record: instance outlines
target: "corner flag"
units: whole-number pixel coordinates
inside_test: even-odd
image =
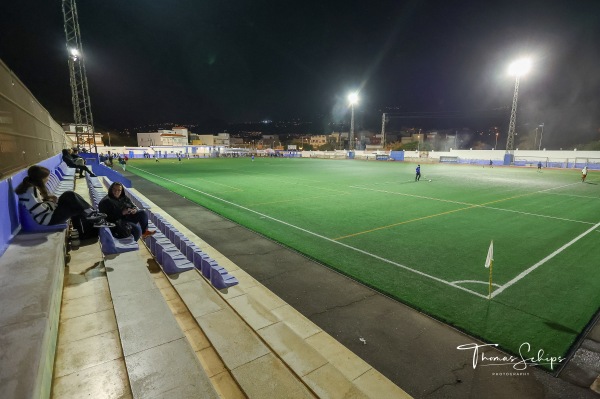
[[[488,268],[492,265],[493,261],[493,239],[490,244],[485,264],[485,267]]]
[[[489,268],[489,282],[488,295],[488,299],[491,299],[492,287],[492,282],[493,258],[493,240],[492,240],[489,247],[485,265],[486,268]]]

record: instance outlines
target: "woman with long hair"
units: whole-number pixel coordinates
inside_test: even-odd
[[[107,215],[106,218],[109,222],[116,223],[121,219],[131,226],[131,233],[136,241],[141,237],[144,238],[155,233],[155,231],[148,230],[148,216],[146,212],[137,208],[125,194],[124,186],[118,182],[113,182],[108,190],[108,194],[99,202],[99,210]]]
[[[37,223],[41,225],[54,225],[64,223],[70,218],[76,216],[80,216],[90,220],[95,221],[94,227],[111,227],[115,225],[105,222],[106,215],[96,211],[79,195],[72,191],[66,191],[58,197],[49,192],[46,186],[50,173],[49,169],[35,164],[28,169],[27,175],[15,190],[20,203],[24,205]]]

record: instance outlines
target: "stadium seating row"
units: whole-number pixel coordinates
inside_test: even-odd
[[[224,289],[238,284],[238,280],[233,276],[228,273],[226,269],[218,265],[217,261],[213,259],[166,220],[161,215],[150,212],[150,221],[152,229],[156,228],[158,230],[156,234],[145,239],[146,244],[158,262],[162,267],[166,274],[171,274],[180,273],[195,268],[218,289]]]
[[[149,229],[158,231],[152,236],[148,236],[145,240],[146,245],[166,274],[176,274],[195,268],[218,289],[223,289],[238,284],[238,280],[217,263],[161,216],[150,211],[150,206],[129,189],[125,188],[125,194],[139,209],[149,213]],[[139,249],[138,244],[133,241],[132,237],[121,239],[114,238],[108,228],[103,227],[98,230],[103,254],[115,254]],[[90,196],[96,207],[101,199],[105,196],[112,182],[109,178],[88,177],[88,185],[90,189]]]
[[[0,301],[3,309],[0,314],[0,398],[49,397],[57,335],[65,262],[67,225],[41,226],[34,221],[27,210],[20,205],[14,190],[27,174],[26,168],[0,182],[0,287]],[[58,155],[38,163],[52,171],[47,187],[57,195],[74,188],[74,172],[60,162],[62,158]]]

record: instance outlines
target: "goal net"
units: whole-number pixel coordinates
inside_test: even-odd
[[[600,158],[588,158],[576,157],[573,166],[575,168],[582,168],[587,165],[589,169],[600,169]]]
[[[542,163],[542,167],[553,167],[553,162],[550,161],[548,157],[538,157],[534,156],[520,157],[514,156],[514,166],[524,166],[537,167],[540,162]]]

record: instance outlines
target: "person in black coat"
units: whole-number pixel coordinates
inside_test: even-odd
[[[77,164],[71,155],[70,151],[67,149],[63,149],[62,152],[62,159],[68,167],[73,168],[75,168],[78,172],[79,170],[79,178],[83,177],[83,171],[87,171],[88,173],[91,177],[95,177],[96,176],[85,164],[81,163],[82,164]],[[79,158],[83,160],[82,158],[78,157]]]
[[[113,182],[108,190],[108,193],[100,202],[98,207],[101,212],[106,214],[106,220],[116,224],[119,219],[123,220],[131,226],[131,233],[136,241],[141,237],[144,238],[155,233],[155,231],[148,230],[148,216],[146,212],[137,208],[125,194],[124,186],[118,182]]]

